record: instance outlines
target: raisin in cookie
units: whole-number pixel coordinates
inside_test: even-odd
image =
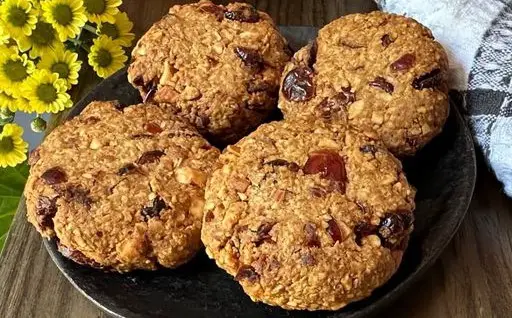
[[[441,45],[433,39],[431,32],[413,19],[397,15],[377,12],[367,14],[352,14],[334,21],[321,29],[317,41],[300,50],[286,67],[283,75],[279,106],[287,118],[298,116],[313,116],[329,121],[347,121],[371,137],[380,137],[391,151],[398,155],[412,155],[441,131],[449,112],[446,78],[448,64],[446,54]]]
[[[170,111],[181,114],[197,127],[199,131],[212,141],[224,144],[235,142],[259,125],[276,108],[280,77],[284,66],[290,57],[287,44],[268,15],[255,9],[248,4],[234,3],[226,6],[216,5],[208,1],[202,1],[198,3],[172,7],[168,15],[154,25],[141,39],[133,51],[131,64],[128,71],[128,79],[140,91],[143,98],[168,105]]]
[[[31,169],[25,192],[29,220],[44,237],[56,237],[62,253],[79,263],[122,272],[137,269],[154,269],[159,265],[172,268],[188,261],[201,248],[200,235],[205,183],[219,152],[205,141],[193,127],[176,119],[172,115],[153,105],[140,105],[124,108],[113,102],[93,102],[79,116],[57,127],[35,151],[30,157]]]
[[[202,238],[208,254],[222,268],[235,277],[252,300],[280,306],[286,309],[335,310],[366,296],[389,279],[398,268],[412,228],[415,190],[409,185],[402,171],[400,162],[380,144],[353,130],[321,122],[317,123],[283,121],[260,126],[256,131],[233,146],[229,146],[219,159],[219,168],[213,172],[205,191],[205,205]]]

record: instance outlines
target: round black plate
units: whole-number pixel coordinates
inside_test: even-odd
[[[78,265],[62,257],[57,251],[54,241],[46,241],[45,245],[55,263],[70,282],[81,292],[102,309],[117,317],[252,317],[365,317],[378,311],[394,300],[416,281],[437,258],[456,232],[465,215],[472,196],[476,177],[476,162],[472,138],[459,111],[452,105],[451,113],[443,133],[414,157],[405,161],[404,165],[409,181],[418,189],[415,228],[400,268],[390,281],[373,293],[371,297],[352,304],[337,312],[310,312],[288,311],[258,303],[253,303],[233,278],[220,269],[202,252],[191,262],[176,270],[161,270],[154,272],[136,272],[124,275],[104,272]],[[133,104],[140,101],[138,94],[126,80],[126,70],[122,70],[99,85],[71,111],[70,117],[79,114],[88,103],[94,100],[118,100],[124,104]],[[283,33],[292,39],[296,46],[300,46],[315,34],[315,30],[308,28],[284,28]]]

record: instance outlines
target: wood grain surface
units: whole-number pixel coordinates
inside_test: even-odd
[[[474,198],[467,217],[454,239],[437,262],[413,288],[386,311],[382,316],[408,317],[512,317],[512,201],[503,194],[500,186],[479,158],[479,175]],[[108,317],[71,286],[53,263],[43,245],[40,237],[25,218],[25,207],[23,202],[19,208],[0,261],[0,317]],[[278,24],[321,26],[342,14],[373,9],[373,2],[360,0],[268,0],[249,2],[272,15]],[[135,23],[135,31],[139,36],[166,12],[171,4],[186,1],[152,0],[141,1],[125,0],[123,8]]]

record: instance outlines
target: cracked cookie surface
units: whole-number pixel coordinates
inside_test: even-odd
[[[171,114],[154,105],[138,105],[125,108],[114,102],[93,102],[78,116],[57,127],[32,154],[30,159],[31,169],[25,191],[28,219],[44,237],[56,237],[61,253],[79,263],[95,267],[123,272],[136,269],[154,270],[159,265],[172,268],[188,261],[201,247],[200,236],[205,182],[220,152],[200,136],[196,129],[177,119]]]
[[[380,143],[342,125],[333,125],[320,121],[316,123],[292,120],[265,124],[235,145],[228,147],[219,159],[218,169],[213,172],[205,190],[205,204],[202,237],[207,253],[216,263],[239,281],[245,291],[253,300],[280,306],[286,309],[335,310],[365,297],[388,280],[398,268],[412,228],[415,190],[408,184],[399,161]]]
[[[436,42],[429,30],[411,18],[376,11],[368,14],[354,14],[343,17],[332,22],[320,30],[316,41],[298,51],[283,73],[279,102],[279,106],[287,118],[298,116],[313,116],[328,121],[337,121],[348,122],[369,136],[382,139],[388,148],[396,155],[412,155],[441,131],[449,112],[448,91],[446,82],[448,63],[446,53],[440,44]]]
[[[286,40],[282,37],[271,19],[266,13],[258,11],[248,4],[234,3],[223,6],[214,4],[208,1],[202,1],[198,3],[171,7],[168,15],[154,25],[141,39],[133,50],[132,61],[128,71],[128,79],[140,91],[143,98],[168,105],[169,111],[180,114],[198,128],[208,139],[221,144],[233,143],[257,127],[276,108],[281,72],[290,57]]]

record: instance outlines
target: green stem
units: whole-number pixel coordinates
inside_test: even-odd
[[[94,34],[96,34],[96,30],[97,32],[96,28],[88,24],[86,24],[81,28],[84,29]]]

